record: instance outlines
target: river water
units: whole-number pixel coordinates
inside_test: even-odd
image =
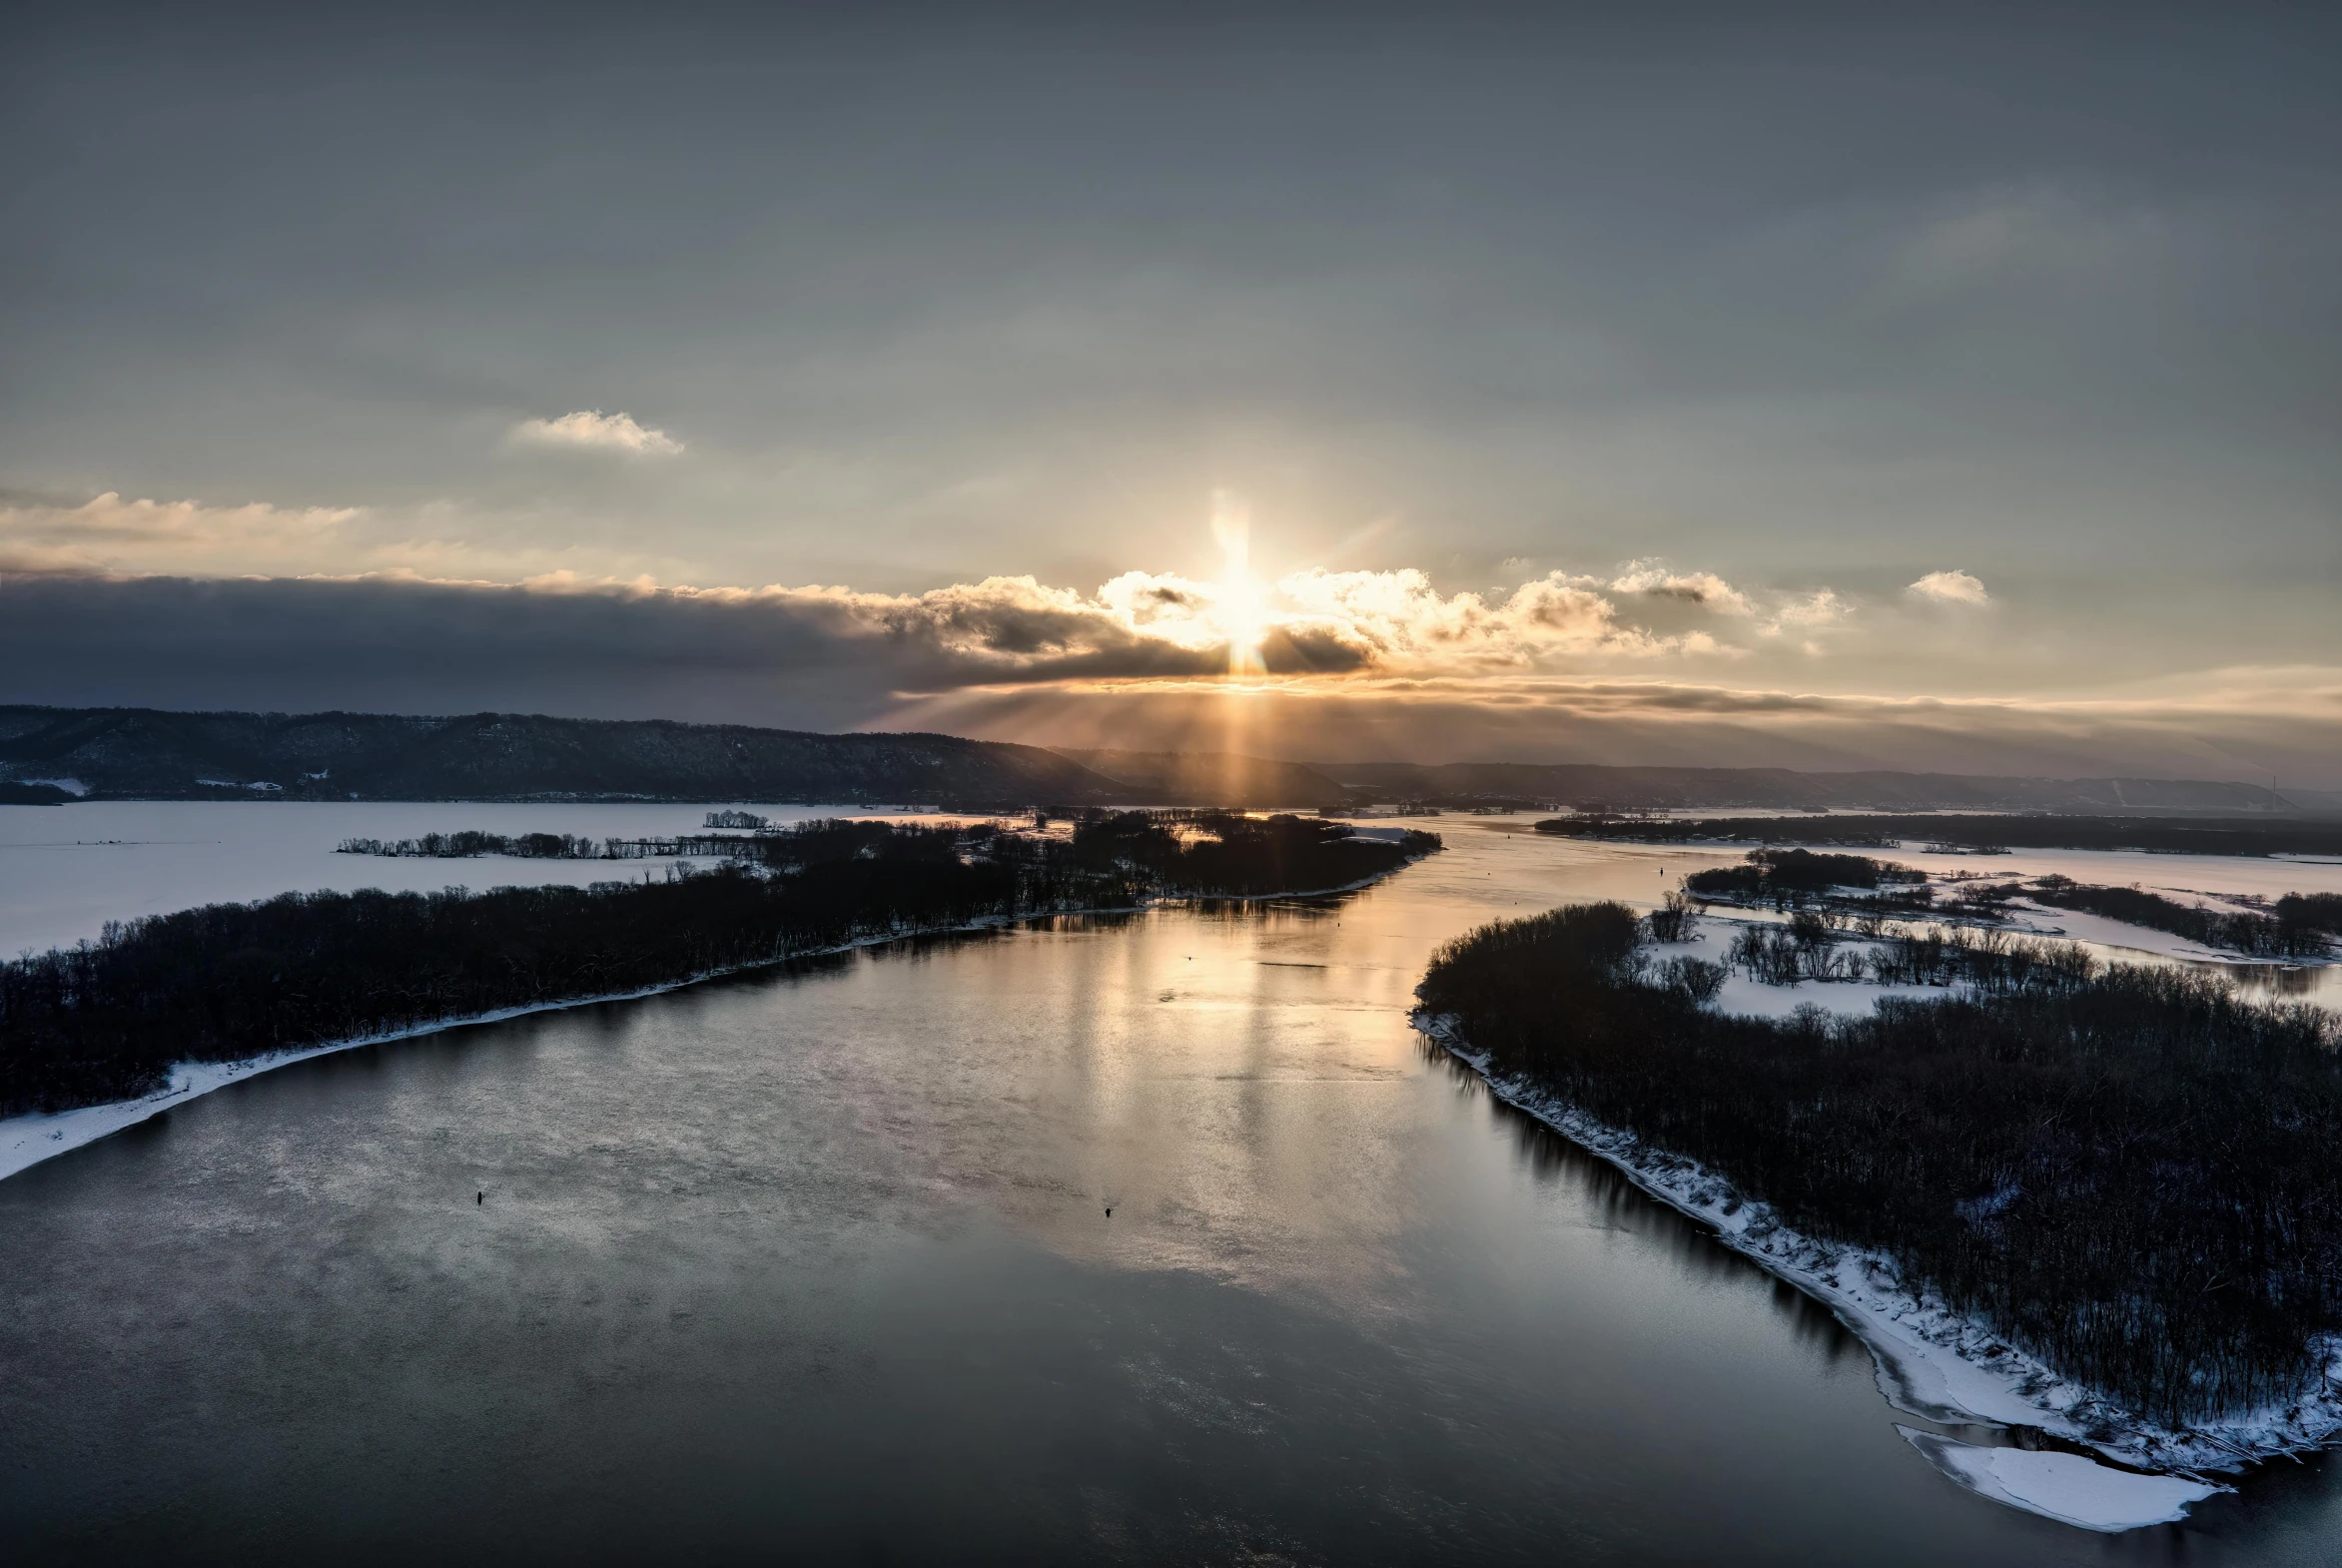
[[[994,935],[913,942],[629,1003],[587,1007],[320,1059],[241,1084],[0,1183],[0,1551],[12,1560],[932,1561],[2303,1564],[2333,1561],[2342,1497],[2330,1462],[2265,1469],[2182,1525],[2099,1538],[1954,1489],[1898,1435],[1864,1349],[1829,1315],[1491,1097],[1405,1027],[1411,990],[1436,944],[1492,917],[1595,895],[1649,899],[1683,871],[1725,859],[1559,842],[1448,820],[1450,850],[1352,898],[1051,922]],[[429,827],[482,826],[477,809],[439,808]]]

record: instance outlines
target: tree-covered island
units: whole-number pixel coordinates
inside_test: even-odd
[[[215,905],[109,926],[101,940],[0,964],[0,1117],[137,1098],[163,1087],[175,1063],[234,1061],[406,1031],[512,1009],[639,992],[858,942],[1068,911],[1130,909],[1160,897],[1253,897],[1357,887],[1441,847],[1435,834],[1367,838],[1339,824],[1287,816],[1128,812],[1085,814],[1069,836],[1020,832],[992,823],[961,827],[831,819],[759,834],[711,869],[581,887],[501,887],[478,893],[290,893],[260,903]]]
[[[2081,954],[1970,955],[1939,998],[1882,997],[1867,1016],[1736,1017],[1713,1006],[1719,966],[1676,956],[1624,905],[1598,902],[1484,927],[1439,951],[1419,988],[1425,1027],[1509,1094],[1635,1170],[1684,1170],[1722,1185],[1726,1215],[1749,1203],[1824,1259],[1843,1247],[1883,1259],[1911,1300],[1934,1297],[1977,1330],[1970,1343],[2003,1342],[2092,1396],[2076,1407],[2076,1434],[2150,1468],[2216,1467],[2330,1437],[2342,1419],[2328,1376],[2342,1342],[2342,1039],[2335,1016],[2310,1006],[2250,1003],[2219,978],[2179,968],[2103,968]],[[1660,920],[1675,937],[1697,916],[1678,910]]]

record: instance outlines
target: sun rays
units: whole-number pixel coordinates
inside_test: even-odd
[[[1234,679],[1266,673],[1260,650],[1268,629],[1267,589],[1251,572],[1249,558],[1249,508],[1241,497],[1223,489],[1213,494],[1212,532],[1223,554],[1223,569],[1213,609],[1228,644],[1228,675]]]

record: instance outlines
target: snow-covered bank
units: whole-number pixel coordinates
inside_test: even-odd
[[[700,973],[659,985],[636,990],[555,1000],[428,1022],[402,1029],[229,1062],[192,1062],[175,1065],[167,1086],[148,1096],[57,1113],[25,1115],[0,1121],[0,1180],[47,1160],[90,1144],[206,1094],[281,1067],[335,1053],[540,1013],[653,996],[722,977],[918,937],[985,931],[1040,918],[1134,912],[1132,908],[1099,908],[981,919],[961,925],[909,928],[877,934],[848,943]],[[1330,896],[1363,890],[1423,858],[1417,855],[1379,873],[1337,887],[1250,895],[1212,895],[1209,902],[1244,903]],[[1187,895],[1149,898],[1136,909],[1198,901]]]
[[[1621,1170],[1638,1187],[1715,1228],[1722,1242],[1831,1307],[1873,1351],[1882,1390],[1896,1407],[1931,1421],[2032,1427],[2070,1444],[2097,1451],[2122,1469],[2078,1459],[2089,1469],[2011,1460],[2004,1475],[1997,1456],[1958,1473],[1965,1485],[1981,1473],[1996,1479],[1982,1494],[2068,1522],[2130,1517],[2130,1523],[2091,1523],[2090,1528],[2120,1529],[2169,1517],[2155,1509],[2189,1504],[2167,1490],[2130,1489],[2122,1476],[2208,1485],[2205,1472],[2232,1472],[2251,1462],[2320,1446],[2342,1433],[2342,1394],[2332,1380],[2342,1365],[2342,1346],[2329,1346],[2327,1378],[2299,1403],[2171,1428],[2143,1417],[2006,1344],[1987,1324],[1954,1311],[1936,1294],[1907,1286],[1892,1259],[1873,1251],[1816,1240],[1785,1225],[1774,1211],[1696,1163],[1647,1146],[1637,1136],[1591,1118],[1533,1085],[1492,1072],[1488,1058],[1458,1036],[1452,1019],[1418,1014],[1414,1026],[1480,1075],[1499,1099],[1526,1112]],[[2128,1494],[2135,1518],[2106,1499]]]
[[[2084,1529],[2112,1533],[2180,1520],[2189,1507],[2222,1489],[2208,1482],[2115,1469],[2071,1453],[1971,1444],[1898,1424],[1897,1431],[1952,1480],[1992,1500]]]
[[[654,994],[709,977],[694,977],[668,987],[623,994],[561,1000],[418,1025],[411,1028],[230,1062],[194,1062],[175,1065],[167,1086],[145,1097],[49,1114],[32,1114],[0,1121],[0,1180],[48,1159],[78,1149],[206,1094],[281,1067],[335,1053],[542,1012]]]

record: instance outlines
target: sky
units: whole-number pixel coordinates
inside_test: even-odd
[[[2151,774],[2342,786],[2342,95],[2330,91],[2337,27],[2310,8],[1181,7],[595,7],[59,8],[20,24],[0,74],[0,701],[664,716],[823,728],[927,728],[1047,743],[1228,747],[1296,759],[1561,760]]]

